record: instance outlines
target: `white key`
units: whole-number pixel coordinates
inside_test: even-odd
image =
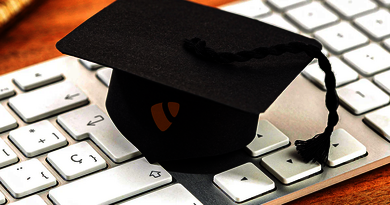
[[[309,2],[308,0],[267,0],[268,3],[273,7],[279,11],[286,11],[287,9],[291,9],[291,8],[300,6],[305,4]]]
[[[102,82],[108,87],[109,85],[112,73],[112,69],[110,68],[101,68],[103,69],[99,69],[96,74],[98,78]]]
[[[332,67],[332,71],[333,71],[336,78],[336,87],[349,83],[358,79],[358,73],[351,68],[339,59],[339,58],[333,56],[328,58],[330,62]],[[309,65],[303,70],[302,74],[324,90],[326,90],[324,81],[325,75],[325,74],[321,69],[318,64],[319,63],[314,63]]]
[[[101,65],[96,63],[81,59],[79,59],[79,63],[85,67],[86,68],[90,70],[97,70],[99,68],[104,67]]]
[[[370,37],[377,41],[381,40],[389,36],[390,36],[390,13],[386,10],[381,9],[375,12],[355,19],[354,22],[359,27],[368,34],[370,35]]]
[[[386,71],[386,72],[381,73],[374,76],[373,81],[374,79],[374,83],[375,83],[379,86],[384,90],[390,94],[390,71]]]
[[[348,22],[342,22],[338,24],[318,31],[314,33],[315,38],[325,45],[330,51],[336,54],[340,54],[352,49],[368,43],[369,39],[359,31],[352,27]]]
[[[219,187],[231,198],[236,202],[242,202],[254,197],[265,193],[275,189],[275,183],[267,176],[253,164],[249,162],[249,163],[244,164],[226,171],[218,174],[214,176],[213,182]]]
[[[10,140],[22,151],[22,153],[28,157],[33,157],[41,154],[67,145],[67,140],[49,121],[45,120],[30,125],[19,128],[10,132],[9,135]]]
[[[271,173],[279,180],[284,184],[289,184],[297,181],[304,178],[321,171],[321,165],[318,163],[307,163],[303,161],[301,157],[297,152],[295,145],[290,147],[282,150],[264,157],[262,158],[261,165],[267,169]]]
[[[257,132],[255,137],[253,141],[248,145],[247,144],[247,148],[250,154],[254,157],[259,156],[274,150],[290,144],[289,139],[289,138],[267,120],[260,120],[258,123]]]
[[[15,91],[13,87],[10,83],[0,83],[0,100],[14,95],[15,93]]]
[[[57,69],[53,69],[50,65],[43,64],[41,65],[32,67],[28,69],[18,72],[13,80],[16,85],[21,89],[25,91],[32,90],[32,89],[46,85],[63,79],[63,75]]]
[[[0,204],[5,204],[7,200],[6,199],[3,193],[0,192]]]
[[[303,29],[307,32],[313,32],[313,31],[331,24],[336,22],[339,20],[338,17],[318,2],[314,2],[300,7],[289,10],[286,12],[286,16],[293,21]]]
[[[343,56],[346,62],[353,66],[357,70],[364,75],[368,76],[390,68],[390,62],[389,64],[390,55],[387,51],[378,45],[374,43],[368,45],[346,53]]]
[[[49,196],[55,204],[68,205],[102,204],[111,204],[121,200],[144,192],[172,182],[172,177],[164,168],[157,164],[149,164],[145,158],[141,158],[136,160],[128,162],[122,165],[113,168],[78,180],[49,191]]]
[[[37,195],[34,195],[26,198],[13,203],[9,203],[11,204],[14,205],[47,205],[41,197]]]
[[[0,140],[0,167],[4,167],[14,163],[18,162],[18,159],[19,160],[17,156],[9,146],[1,139]]]
[[[103,112],[95,105],[91,105],[65,114],[60,115],[58,118],[58,122],[74,139],[79,140],[85,139],[89,137],[92,141],[110,157],[113,161],[118,163],[135,157],[141,155],[137,148],[126,139],[119,131],[115,126],[109,117]]]
[[[17,127],[18,126],[17,122],[7,110],[0,104],[0,133]]]
[[[384,40],[383,43],[383,44],[387,50],[390,50],[390,38],[388,38]]]
[[[120,205],[139,205],[143,204],[148,205],[146,204],[154,205],[152,204],[165,205],[181,205],[185,204],[192,205],[202,205],[202,203],[189,192],[183,185],[179,184],[174,184],[174,185],[154,191],[148,194],[142,195],[141,196],[119,204]]]
[[[47,159],[50,163],[60,174],[64,179],[68,180],[72,180],[88,174],[106,168],[106,161],[86,142],[84,141],[65,148],[52,152],[47,155]]]
[[[358,115],[389,103],[390,99],[389,96],[369,81],[366,79],[360,79],[358,81],[337,89],[337,92],[340,98],[340,102],[344,105],[353,113]]]
[[[14,198],[20,198],[25,196],[42,190],[56,185],[57,182],[53,175],[36,159],[30,159],[32,160],[25,161],[0,170],[0,180],[7,189],[11,194]]]
[[[286,20],[279,14],[273,13],[272,15],[264,17],[258,18],[257,19],[261,21],[277,27],[290,31],[296,33],[300,32],[299,31],[298,29]]]
[[[359,15],[375,10],[378,6],[373,2],[369,0],[326,0],[325,3],[332,7],[335,10],[343,16],[343,18],[350,19]]]
[[[366,147],[357,140],[347,132],[343,129],[337,129],[335,130],[334,130],[331,137],[329,153],[327,164],[332,167],[337,166],[344,163],[366,154]]]
[[[271,11],[262,1],[258,0],[241,0],[239,1],[238,1],[220,6],[219,9],[229,12],[248,17],[252,18],[271,14]]]
[[[388,140],[390,140],[390,106],[387,106],[385,107],[365,115],[364,121],[373,129],[379,133]]]
[[[21,94],[17,96],[9,99],[9,104],[16,112],[25,122],[34,122],[47,117],[81,106],[88,103],[88,99],[86,95],[78,88],[71,82],[66,81],[61,83],[56,84],[46,87],[27,93]]]

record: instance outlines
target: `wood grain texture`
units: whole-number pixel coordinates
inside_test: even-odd
[[[0,35],[0,75],[46,60],[62,55],[55,47],[55,43],[60,39],[94,14],[115,0],[46,0],[41,5],[28,15],[21,21],[5,33]],[[390,186],[390,164],[372,171],[309,195],[289,203],[290,205],[305,204],[390,204],[390,191],[388,187]],[[210,6],[217,6],[232,0],[190,0]]]

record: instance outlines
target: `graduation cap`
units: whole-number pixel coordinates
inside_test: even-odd
[[[327,98],[326,105],[329,111],[328,125],[324,132],[306,141],[296,141],[298,152],[308,161],[312,160],[324,162],[328,154],[331,133],[338,120],[337,112],[338,100],[335,88],[335,79],[326,57],[320,52],[321,46],[317,41],[258,21],[209,7],[185,1],[171,0],[118,0],[85,22],[57,43],[57,48],[63,53],[94,62],[114,69],[109,88],[106,105],[110,117],[125,137],[137,147],[150,162],[196,158],[220,155],[241,149],[250,143],[255,136],[259,115],[267,109],[313,58],[318,58],[320,66],[326,73]]]

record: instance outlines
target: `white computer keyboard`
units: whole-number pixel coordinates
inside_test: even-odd
[[[328,55],[336,76],[339,96],[343,107],[339,108],[340,122],[332,137],[329,158],[325,166],[314,163],[303,163],[291,143],[298,139],[307,139],[322,131],[326,122],[326,110],[324,106],[324,75],[314,60],[302,73],[306,78],[298,76],[294,81],[266,112],[261,114],[256,136],[246,149],[220,157],[175,163],[150,164],[132,144],[122,136],[110,119],[105,108],[105,100],[112,69],[66,56],[51,60],[0,76],[0,191],[0,203],[31,204],[109,204],[117,203],[130,204],[241,204],[284,203],[373,169],[390,162],[390,144],[387,140],[390,135],[390,96],[390,55],[388,51],[390,47],[390,1],[346,0],[309,1],[305,0],[247,0],[224,5],[221,9],[260,20],[300,34],[315,37],[325,46],[324,52]]]

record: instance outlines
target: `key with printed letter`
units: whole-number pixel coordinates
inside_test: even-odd
[[[103,204],[111,204],[124,199],[147,191],[169,183],[172,181],[172,177],[164,168],[157,164],[151,164],[144,158],[139,158],[141,159],[134,160],[113,168],[78,180],[72,183],[67,184],[49,191],[49,197],[55,204],[68,205]]]
[[[83,105],[88,103],[88,99],[86,95],[78,88],[71,82],[66,81],[61,83],[56,84],[33,91],[27,93],[21,94],[15,97],[9,99],[9,104],[12,109],[26,122],[34,122],[47,117],[72,109]]]
[[[21,89],[24,91],[28,91],[33,89],[39,87],[58,81],[63,79],[63,75],[58,70],[52,69],[51,70],[51,65],[47,64],[42,64],[30,68],[26,70],[19,71],[16,75],[16,76],[13,80],[16,85]]]
[[[11,96],[15,94],[15,90],[14,89],[10,83],[0,83],[0,100]]]
[[[135,157],[141,154],[136,147],[127,140],[119,131],[115,126],[109,117],[95,105],[91,105],[68,113],[63,114],[58,117],[58,122],[74,139],[78,140],[82,140],[88,138],[88,137],[114,161],[118,163]]]

